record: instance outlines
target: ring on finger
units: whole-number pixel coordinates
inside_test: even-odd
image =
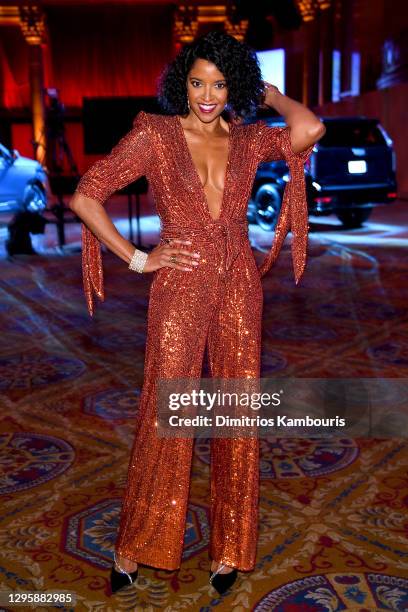
[[[174,254],[170,256],[170,262],[175,263],[177,263],[177,258],[175,254]]]

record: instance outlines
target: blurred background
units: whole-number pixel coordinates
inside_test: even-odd
[[[155,100],[157,80],[163,68],[183,44],[212,29],[220,29],[250,44],[257,52],[265,79],[277,85],[282,92],[308,106],[322,118],[375,119],[376,123],[332,122],[327,138],[320,143],[307,168],[309,213],[325,216],[324,225],[356,229],[370,217],[390,223],[394,212],[399,225],[400,203],[408,194],[405,109],[407,86],[407,10],[402,0],[240,0],[233,2],[150,2],[142,0],[107,1],[51,0],[36,3],[1,2],[0,7],[0,144],[0,163],[4,170],[0,178],[0,246],[4,255],[10,224],[14,233],[8,251],[12,255],[30,248],[27,227],[31,230],[33,243],[40,251],[77,242],[79,225],[66,208],[67,198],[73,193],[79,177],[95,160],[107,153],[129,128],[139,109],[160,113]],[[280,207],[284,174],[276,165],[257,177],[247,216],[259,241],[271,240],[257,229],[273,230]],[[121,218],[131,239],[136,231],[139,246],[141,226],[150,245],[158,225],[148,188],[142,181],[116,198],[112,213],[119,224]],[[16,228],[15,212],[40,210],[42,215],[19,215]],[[43,173],[37,166],[15,156],[36,160],[42,165]],[[346,168],[345,164],[353,159],[359,163]],[[381,204],[395,204],[384,210]]]

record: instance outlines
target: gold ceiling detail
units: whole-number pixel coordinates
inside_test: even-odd
[[[17,6],[0,6],[0,25],[20,25],[20,17],[19,10]]]
[[[225,29],[226,33],[232,36],[238,40],[238,41],[243,42],[248,28],[248,20],[242,20],[237,23],[233,23],[226,19],[225,25]]]
[[[319,8],[322,10],[324,10],[330,7],[331,3],[331,1],[329,0],[317,0]]]
[[[248,20],[233,20],[232,18],[235,7],[233,4],[229,9],[225,4],[205,5],[206,4],[190,5],[186,3],[178,6],[175,16],[174,25],[174,34],[176,41],[183,44],[192,42],[199,33],[200,25],[205,24],[223,24],[225,31],[236,38],[241,41],[244,39],[248,26]]]
[[[39,6],[28,5],[26,6],[21,6],[19,10],[21,28],[26,41],[29,45],[38,45],[42,43],[45,31],[45,21],[44,14]]]
[[[324,10],[330,7],[331,0],[297,0],[298,5],[303,21],[307,22],[312,20],[315,18],[317,11]]]
[[[174,36],[177,42],[184,44],[192,42],[196,36],[198,31],[197,7],[184,5],[185,6],[179,6],[176,12],[173,26]]]

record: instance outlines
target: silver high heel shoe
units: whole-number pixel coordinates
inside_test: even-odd
[[[133,572],[128,572],[121,567],[118,562],[116,558],[116,553],[114,550],[114,565],[112,566],[110,580],[111,590],[112,594],[116,592],[129,584],[133,584],[136,580],[138,575],[138,568]],[[119,571],[115,570],[115,566],[117,567]]]

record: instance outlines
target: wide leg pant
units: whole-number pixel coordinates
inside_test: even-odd
[[[207,342],[210,372],[213,377],[238,378],[259,378],[260,372],[262,289],[259,274],[248,242],[230,270],[225,270],[223,258],[214,247],[207,246],[204,251],[192,246],[201,253],[201,263],[194,271],[183,271],[165,267],[155,273],[150,290],[144,376],[134,441],[129,464],[127,485],[123,501],[118,534],[115,547],[117,554],[128,559],[157,568],[173,570],[181,566],[190,482],[193,438],[158,438],[156,431],[156,380],[161,379],[200,377]],[[259,486],[259,438],[211,438],[210,491],[210,558],[244,571],[255,567],[258,528]]]

